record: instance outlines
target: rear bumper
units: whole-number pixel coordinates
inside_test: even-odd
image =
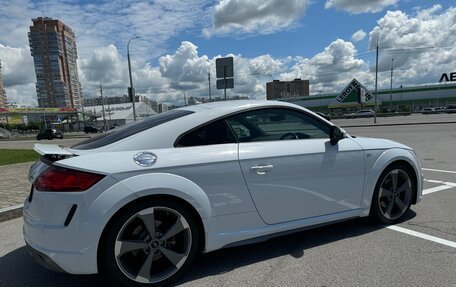
[[[54,213],[50,213],[55,217],[61,218],[61,223],[44,224],[32,216],[30,210],[32,205],[26,200],[24,204],[23,219],[23,234],[25,242],[30,253],[36,260],[41,265],[51,270],[73,274],[93,274],[98,272],[97,261],[97,232],[91,227],[86,224],[81,224],[75,216],[69,225],[65,226],[64,222],[67,217],[67,212],[60,215]],[[50,209],[56,211],[56,208]],[[92,245],[88,242],[94,242]],[[37,197],[32,200],[36,201]]]
[[[43,253],[37,250],[32,247],[26,242],[26,246],[27,250],[32,257],[42,266],[52,271],[63,273],[65,273],[65,271],[53,261],[50,257]]]

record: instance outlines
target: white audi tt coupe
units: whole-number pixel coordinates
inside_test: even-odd
[[[33,183],[30,194],[24,205],[24,237],[31,254],[43,265],[51,269],[76,274],[90,274],[102,272],[118,282],[131,286],[153,286],[170,284],[189,266],[197,253],[264,240],[281,234],[351,218],[369,216],[386,225],[400,221],[411,205],[419,202],[422,196],[422,175],[420,165],[413,149],[390,140],[354,137],[320,116],[300,106],[276,101],[231,101],[185,107],[150,117],[86,140],[69,148],[53,145],[36,144],[34,149],[42,156],[32,167],[28,176]]]

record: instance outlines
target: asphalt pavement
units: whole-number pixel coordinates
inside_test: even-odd
[[[387,138],[401,142],[414,148],[422,163],[425,180],[423,201],[412,208],[404,222],[394,226],[381,226],[362,218],[280,237],[261,243],[220,250],[202,255],[192,266],[187,275],[175,284],[185,286],[451,286],[456,286],[456,190],[456,124],[427,124],[396,126],[377,126],[349,127],[360,126],[359,122],[370,119],[358,119],[345,121],[346,130],[353,135]],[[97,286],[104,285],[104,279],[97,275],[79,276],[51,272],[38,265],[26,252],[21,233],[21,218],[0,222],[0,286]]]

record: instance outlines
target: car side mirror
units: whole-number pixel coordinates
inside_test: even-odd
[[[345,136],[341,129],[339,127],[335,126],[331,126],[330,129],[330,143],[333,145],[337,144],[338,142],[344,138],[345,138]]]

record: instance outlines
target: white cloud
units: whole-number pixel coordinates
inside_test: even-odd
[[[33,63],[33,58],[31,57],[29,48],[27,47],[14,48],[5,46],[0,43],[0,60],[2,60],[2,73],[5,87],[9,87],[19,85],[27,84],[31,82],[35,81],[35,73]]]
[[[304,13],[307,6],[311,2],[307,0],[289,0],[285,1],[277,0],[221,0],[214,8],[212,26],[203,30],[203,34],[207,37],[226,34],[254,34],[252,33],[267,34],[272,33],[289,28],[294,26],[296,22]]]
[[[348,12],[356,14],[365,13],[374,13],[382,11],[387,6],[395,5],[399,0],[327,0],[325,4],[326,9],[334,8],[340,10],[348,11]]]
[[[352,78],[356,78],[368,86],[372,82],[372,78],[367,72],[368,65],[364,60],[356,58],[357,51],[352,43],[339,39],[332,43],[321,52],[310,58],[297,57],[294,64],[288,72],[281,74],[281,79],[290,80],[296,78],[309,79],[310,83],[311,93],[324,92],[333,92],[343,88]]]
[[[94,96],[99,94],[98,86],[101,81],[106,88],[106,92],[114,95],[125,94],[128,85],[126,57],[126,43],[134,34],[142,37],[131,42],[130,49],[133,67],[133,79],[145,76],[148,80],[151,73],[159,74],[158,68],[151,68],[149,64],[150,60],[163,54],[167,47],[168,40],[181,32],[194,29],[194,33],[198,33],[208,17],[204,7],[208,7],[208,0],[158,0],[153,2],[137,1],[102,1],[95,4],[84,2],[51,0],[46,1],[18,0],[14,1],[0,0],[0,43],[3,47],[0,52],[0,58],[4,67],[3,71],[8,99],[13,95],[19,95],[22,103],[27,104],[36,102],[36,93],[34,89],[24,88],[17,86],[18,92],[13,91],[11,85],[17,85],[23,83],[27,85],[35,83],[33,60],[28,49],[28,36],[29,28],[32,24],[32,19],[43,15],[61,20],[72,29],[76,36],[79,60],[79,74],[84,96]],[[16,55],[11,56],[12,51],[16,51]]]
[[[418,84],[436,83],[441,73],[445,72],[452,71],[456,65],[456,48],[454,44],[456,41],[456,35],[452,30],[448,28],[454,26],[454,20],[456,17],[456,8],[450,8],[443,12],[440,5],[436,5],[430,8],[418,11],[417,14],[412,16],[400,11],[388,11],[385,16],[378,21],[378,24],[370,33],[369,45],[372,50],[375,46],[378,38],[380,47],[379,68],[380,71],[389,71],[391,67],[391,59],[394,58],[394,64],[395,74],[394,81],[397,83],[406,83],[407,85]]]
[[[361,29],[361,30],[356,31],[351,37],[352,41],[357,42],[361,41],[362,40],[366,37],[367,33]]]
[[[308,57],[295,56],[277,58],[268,54],[245,57],[239,54],[217,55],[203,55],[194,43],[184,41],[173,51],[159,58],[168,48],[169,40],[186,29],[193,29],[195,33],[200,31],[198,24],[208,20],[203,7],[210,7],[205,0],[162,0],[151,3],[118,1],[76,5],[71,1],[64,2],[53,0],[38,4],[24,0],[10,1],[0,0],[0,36],[0,56],[8,100],[28,105],[36,105],[35,79],[33,61],[28,48],[27,33],[31,18],[53,6],[51,17],[57,17],[74,29],[77,38],[79,58],[79,73],[84,95],[90,97],[99,96],[99,84],[102,82],[105,96],[125,95],[129,86],[126,53],[126,41],[136,33],[143,38],[131,42],[132,75],[136,91],[153,99],[173,104],[183,104],[183,95],[197,97],[208,97],[207,72],[211,73],[212,96],[223,96],[223,91],[215,88],[215,59],[222,56],[233,56],[235,67],[235,88],[227,91],[229,96],[240,95],[260,99],[265,97],[265,83],[273,78],[284,80],[297,78],[310,79],[311,93],[340,91],[352,78],[356,78],[369,88],[373,88],[373,60],[360,55],[352,43],[344,40],[335,40],[320,52]],[[380,43],[379,88],[389,87],[389,71],[394,56],[395,83],[409,85],[437,82],[441,72],[451,72],[456,65],[456,35],[449,27],[453,27],[456,16],[456,8],[450,8],[444,11],[439,4],[427,9],[416,10],[412,16],[400,11],[387,12],[378,22],[369,34],[370,57],[378,38]],[[310,1],[245,1],[224,0],[214,8],[214,26],[207,30],[211,35],[229,33],[267,33],[293,27]],[[344,9],[353,13],[357,11],[372,12],[380,6],[371,6],[371,1],[363,1],[355,11],[341,1],[326,2],[331,8]],[[351,36],[354,42],[365,37],[365,31],[359,30]],[[217,13],[217,11],[238,11],[228,17]],[[272,10],[280,4],[289,11]],[[375,1],[380,5],[387,6],[388,1]],[[158,58],[158,64],[151,65],[152,58]]]
[[[199,55],[197,46],[190,42],[184,40],[174,54],[162,56],[159,60],[161,77],[165,78],[169,85],[163,85],[163,90],[156,96],[160,99],[166,97],[168,101],[177,101],[177,103],[183,104],[184,92],[188,98],[190,97],[208,97],[208,72],[211,73],[211,88],[213,97],[223,97],[223,90],[216,90],[215,60],[223,56],[219,55],[209,59],[207,55]],[[265,67],[271,63],[275,63],[276,67],[280,66],[280,60],[275,60],[269,55],[265,55],[252,59],[248,59],[244,58],[240,55],[229,54],[224,56],[230,56],[234,58],[235,81],[235,88],[227,91],[227,96],[233,96],[237,95],[248,96],[252,98],[265,98],[264,81],[262,75],[267,76],[262,72],[266,72],[266,68],[260,72],[261,75],[253,75],[252,66],[257,73],[261,67]]]
[[[108,88],[117,88],[124,87],[128,80],[126,70],[126,64],[122,60],[115,46],[113,44],[106,47],[95,49],[91,56],[80,61],[81,81],[83,81],[87,84],[97,85],[101,83]]]
[[[36,102],[35,81],[35,73],[33,63],[33,58],[31,57],[29,47],[24,47],[14,48],[5,46],[0,43],[0,58],[2,65],[2,75],[8,102],[25,103],[31,105]]]
[[[204,81],[206,79],[209,67],[208,57],[206,56],[199,57],[198,55],[197,46],[190,42],[184,41],[178,49],[175,54],[162,56],[159,60],[160,66],[160,71],[162,75],[170,80],[170,81],[179,83],[183,85],[189,85]]]
[[[249,65],[250,70],[253,75],[261,75],[272,76],[280,72],[284,69],[284,65],[289,59],[282,60],[276,59],[275,59],[268,54],[251,59]]]

